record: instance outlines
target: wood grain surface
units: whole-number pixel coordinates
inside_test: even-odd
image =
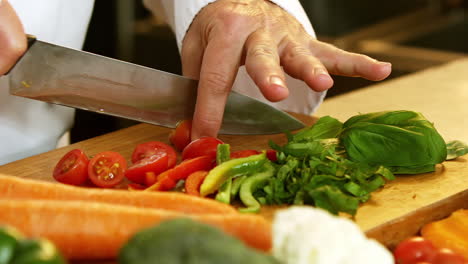
[[[465,104],[468,100],[468,59],[467,59],[373,86],[324,101],[316,116],[332,115],[343,121],[355,114],[375,111],[404,109],[422,112],[427,118],[433,122],[445,139],[458,139],[468,142],[468,108]],[[468,155],[452,161],[445,162],[437,166],[437,172],[410,176],[400,176],[394,181],[388,183],[381,189],[373,193],[372,198],[360,207],[354,220],[369,237],[375,238],[391,248],[397,243],[408,236],[416,234],[422,225],[445,217],[455,210],[461,208],[468,208]],[[42,154],[8,164],[0,167],[0,173],[43,180],[52,180],[52,170],[56,163],[65,153],[74,148],[82,148],[90,157],[102,151],[110,150],[119,152],[129,160],[134,147],[139,143],[154,140],[168,142],[169,129],[145,124],[135,126]],[[220,136],[222,140],[232,145],[232,150],[252,149],[267,149],[270,138],[280,144],[285,142],[285,135],[267,135],[263,136]],[[271,219],[278,207],[267,207],[262,210],[261,214]],[[316,118],[300,115],[296,116],[308,124],[312,124]],[[98,264],[110,264],[102,261]]]

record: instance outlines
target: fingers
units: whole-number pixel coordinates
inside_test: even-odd
[[[278,53],[278,49],[267,33],[257,32],[250,35],[245,45],[246,55],[245,64],[247,72],[255,83],[259,88],[266,99],[274,102],[282,100],[288,96],[289,92],[286,85],[284,73],[280,65],[280,61]]]
[[[25,51],[27,47],[27,43],[25,34],[21,23],[14,10],[8,2],[9,1],[3,1],[0,5],[0,76],[8,72],[11,68]]]
[[[380,62],[364,55],[344,51],[333,46],[316,40],[312,40],[310,45],[311,49],[317,58],[320,59],[330,72],[333,74],[346,76],[361,77],[365,78],[369,80],[378,81],[385,79],[391,74],[391,64],[386,62]]]
[[[305,81],[309,87],[318,92],[326,90],[333,86],[333,81],[326,68],[319,59],[315,57],[307,46],[294,41],[287,40],[288,42],[284,46],[281,53],[281,62],[286,72],[293,77]]]
[[[217,136],[222,120],[227,97],[230,91],[238,71],[240,64],[240,60],[242,53],[243,41],[233,41],[228,38],[214,38],[208,44],[205,50],[201,67],[200,78],[197,95],[197,99],[193,121],[192,134],[191,133],[192,140],[205,136]]]

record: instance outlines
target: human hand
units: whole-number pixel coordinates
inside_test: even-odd
[[[216,136],[220,127],[227,98],[240,66],[245,64],[247,72],[267,99],[274,102],[284,100],[290,94],[285,83],[285,75],[283,70],[291,76],[303,80],[313,91],[325,91],[333,85],[333,80],[328,73],[347,76],[357,76],[372,80],[383,80],[391,73],[391,64],[379,62],[366,56],[347,52],[315,39],[308,34],[296,19],[280,7],[270,1],[260,0],[219,0],[202,9],[192,23],[184,39],[181,53],[183,74],[194,79],[199,79],[198,95],[193,119],[192,140],[204,136]]]
[[[10,70],[25,51],[27,47],[27,39],[20,21],[14,10],[7,0],[0,0],[0,76],[5,74]]]

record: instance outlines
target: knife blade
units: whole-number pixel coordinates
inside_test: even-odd
[[[198,82],[178,75],[82,51],[72,49],[37,40],[32,37],[28,36],[29,48],[8,74],[9,78],[10,94],[51,103],[129,119],[170,128],[174,128],[179,121],[192,118],[195,106]],[[292,116],[269,105],[244,95],[232,91],[227,100],[220,134],[236,134],[240,135],[257,134],[273,134],[303,128],[304,124]]]

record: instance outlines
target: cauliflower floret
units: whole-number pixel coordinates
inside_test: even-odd
[[[287,209],[279,211],[275,216],[273,224],[273,253],[275,257],[284,263],[293,264],[337,264],[352,263],[393,264],[393,258],[390,252],[381,245],[374,241],[367,239],[357,225],[351,220],[334,216],[323,210],[310,207],[305,207],[295,206]]]

